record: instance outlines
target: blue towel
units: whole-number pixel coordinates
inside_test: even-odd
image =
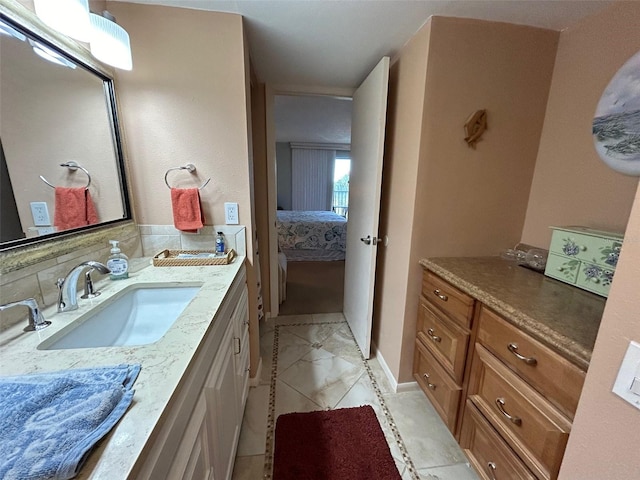
[[[132,401],[133,393],[132,386],[140,370],[140,365],[120,365],[112,366],[0,378],[0,478],[5,480],[48,479],[69,479],[76,476],[91,450],[102,437],[106,435],[124,414]]]

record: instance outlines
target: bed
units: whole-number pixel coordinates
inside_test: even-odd
[[[279,248],[286,256],[288,261],[321,261],[344,260],[346,248],[347,220],[339,215],[331,211],[292,211],[278,210],[277,215],[277,225]]]

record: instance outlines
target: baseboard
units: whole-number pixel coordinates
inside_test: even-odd
[[[260,383],[261,375],[261,371],[263,367],[263,364],[262,357],[260,357],[258,366],[256,370],[256,375],[252,377],[250,377],[249,382],[249,386],[251,387],[255,387],[259,385]]]
[[[410,382],[405,382],[398,384],[396,389],[396,393],[410,392],[415,391],[419,391],[420,389],[419,385],[416,381],[412,381]]]
[[[421,389],[416,381],[398,383],[391,371],[383,356],[375,344],[371,344],[372,353],[374,354],[387,378],[390,383],[392,388],[395,393],[409,392]]]
[[[372,342],[371,346],[372,352],[375,356],[378,361],[394,392],[397,392],[398,383],[388,366],[381,353],[378,349],[376,345]]]

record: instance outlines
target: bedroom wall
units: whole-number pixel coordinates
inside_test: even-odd
[[[286,142],[276,142],[276,149],[277,189],[277,205],[279,209],[287,210],[291,210],[292,204],[292,192],[291,180],[292,176],[291,172],[292,168],[290,143]]]

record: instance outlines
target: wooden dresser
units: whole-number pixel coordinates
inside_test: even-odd
[[[604,306],[605,300],[495,257],[428,259],[421,261],[424,269],[418,313],[414,360],[414,377],[461,446],[481,478],[490,480],[543,479],[557,478]]]

